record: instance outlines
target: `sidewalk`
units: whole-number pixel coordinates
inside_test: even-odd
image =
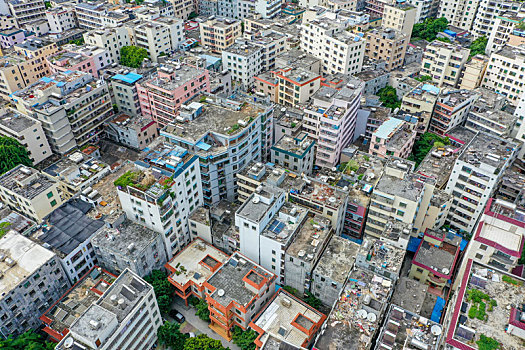
[[[232,342],[227,341],[212,330],[209,327],[207,322],[203,321],[195,315],[195,309],[188,307],[181,301],[177,298],[173,301],[171,307],[177,309],[180,313],[184,315],[187,323],[197,329],[201,333],[203,333],[213,339],[220,340],[223,346],[232,350],[242,350]]]

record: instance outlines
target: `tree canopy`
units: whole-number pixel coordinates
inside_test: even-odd
[[[39,334],[35,333],[31,330],[29,330],[15,338],[10,335],[7,339],[0,339],[0,349],[5,350],[50,350],[54,349],[56,344],[50,342],[46,342]]]
[[[183,349],[186,341],[189,337],[188,334],[182,333],[180,331],[180,324],[176,323],[169,322],[165,322],[157,331],[157,335],[159,343],[173,349]]]
[[[235,325],[232,335],[232,339],[233,343],[240,347],[243,350],[253,350],[257,347],[254,342],[257,337],[258,337],[258,333],[253,330],[254,329],[249,329],[245,331],[241,328]]]
[[[387,86],[383,88],[381,88],[378,92],[379,100],[382,102],[385,107],[393,109],[398,108],[401,106],[401,102],[398,98],[397,96],[396,89],[391,86]]]
[[[125,66],[133,68],[140,68],[144,59],[150,56],[149,55],[146,49],[135,46],[123,46],[120,51],[121,56],[120,63]]]
[[[0,174],[3,174],[8,171],[20,164],[28,166],[32,166],[32,162],[29,156],[27,149],[23,146],[15,139],[8,137],[0,136]]]
[[[470,51],[470,56],[468,57],[472,57],[479,54],[483,55],[485,54],[485,50],[488,42],[488,38],[485,36],[481,36],[473,41],[469,47]]]
[[[159,270],[153,270],[152,273],[143,278],[144,280],[149,283],[153,286],[159,308],[161,313],[165,313],[169,312],[173,294],[175,289],[173,285],[168,281],[167,276],[163,271]]]
[[[222,346],[221,341],[210,338],[205,334],[201,334],[192,338],[188,338],[185,343],[183,350],[230,350]]]
[[[415,24],[413,28],[412,35],[412,40],[425,39],[423,40],[431,41],[435,40],[437,36],[437,33],[444,31],[448,26],[448,20],[443,17],[435,19],[436,18],[427,18],[424,22]]]
[[[443,138],[431,133],[426,132],[419,139],[415,141],[411,154],[408,158],[416,163],[416,167],[418,166],[428,153],[434,146],[439,147],[450,144],[449,138]]]

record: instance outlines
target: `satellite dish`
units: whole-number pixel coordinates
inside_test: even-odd
[[[377,316],[373,313],[368,313],[367,318],[368,321],[371,322],[375,322],[377,320]]]
[[[225,292],[223,289],[219,289],[217,293],[219,294],[217,295],[221,297],[224,296]]]
[[[442,331],[442,328],[438,325],[433,325],[431,328],[431,332],[434,336],[438,336],[441,335]]]
[[[64,341],[64,347],[68,349],[72,347],[74,342],[73,338],[70,337],[68,338]]]
[[[358,310],[357,315],[362,319],[366,319],[368,314],[366,310],[362,309],[360,310]]]

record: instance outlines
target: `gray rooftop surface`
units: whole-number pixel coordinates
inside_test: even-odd
[[[322,250],[317,248],[318,246],[323,247],[325,241],[330,239],[332,231],[330,220],[319,215],[314,216],[309,218],[304,222],[295,238],[286,251],[288,255],[302,259],[307,261],[312,260],[316,261],[318,255],[322,254]],[[301,251],[301,257],[298,256]]]
[[[8,112],[0,116],[0,124],[4,127],[15,132],[19,133],[31,127],[37,123],[37,121],[31,118],[25,116],[19,113],[11,111],[6,111]]]
[[[343,283],[346,279],[354,264],[355,258],[360,246],[357,244],[341,237],[337,236],[333,236],[331,240],[314,270],[314,273],[323,276],[325,276],[336,282]]]
[[[56,182],[39,173],[37,170],[21,165],[19,165],[1,176],[0,177],[0,185],[16,193],[21,197],[32,200],[33,199],[53,186]],[[23,168],[30,170],[31,174],[26,174],[20,170]]]
[[[254,194],[244,202],[241,206],[237,211],[237,214],[251,221],[258,222],[262,219],[271,206],[280,194],[284,193],[284,190],[274,186],[263,184],[260,192]],[[253,198],[258,197],[264,199],[254,202]],[[271,200],[270,204],[264,203]]]
[[[483,133],[478,133],[467,146],[463,148],[463,151],[459,157],[459,159],[478,167],[480,163],[487,164],[496,168],[501,168],[509,159],[512,153],[512,150],[517,148],[518,144],[511,139],[505,139],[496,137]]]
[[[423,189],[423,185],[416,181],[416,176],[410,175],[406,175],[404,179],[401,179],[397,177],[385,174],[384,173],[376,186],[376,190],[392,195],[397,196],[408,199],[414,201],[418,199],[421,194]]]

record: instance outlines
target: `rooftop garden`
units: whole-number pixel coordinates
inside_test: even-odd
[[[235,124],[226,132],[230,135],[234,133],[238,130],[243,128],[244,126],[241,125],[237,123]],[[248,126],[254,119],[253,117],[249,117],[244,120],[246,122],[246,126]]]

